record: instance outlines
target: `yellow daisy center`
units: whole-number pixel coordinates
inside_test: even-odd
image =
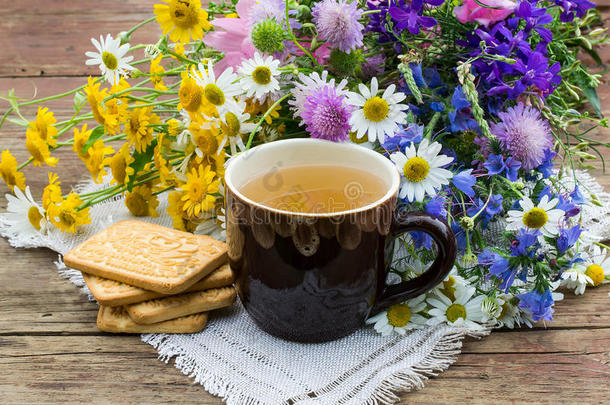
[[[255,68],[255,69],[252,73],[252,77],[255,83],[256,83],[260,85],[266,85],[270,83],[271,81],[271,71],[268,67],[264,66],[259,66]]]
[[[227,135],[233,137],[239,135],[240,131],[240,122],[238,118],[234,113],[230,112],[228,112],[225,116]]]
[[[179,96],[181,103],[186,110],[192,112],[198,110],[201,104],[202,100],[202,94],[201,90],[198,85],[187,83],[183,83],[183,85],[179,91]]]
[[[105,51],[102,54],[102,60],[104,64],[107,68],[111,70],[115,70],[116,69],[118,65],[118,61],[115,55],[109,52]]]
[[[603,282],[605,277],[603,268],[599,265],[595,264],[592,264],[587,267],[585,273],[593,282],[593,286],[599,286]]]
[[[201,180],[197,181],[195,181],[190,184],[189,193],[188,193],[190,201],[200,202],[204,199],[203,198],[207,191],[207,185]]]
[[[208,101],[213,104],[217,106],[222,106],[225,102],[225,96],[222,90],[215,84],[210,83],[205,86],[204,90],[204,94]]]
[[[76,218],[72,210],[61,209],[61,210],[58,217],[61,224],[66,228],[68,228],[72,226],[76,223]]]
[[[387,312],[388,323],[395,327],[402,327],[407,325],[411,318],[411,311],[408,305],[404,304],[397,304],[390,306]]]
[[[502,310],[497,319],[501,319],[502,318],[507,314],[509,307],[508,301],[507,303],[506,301],[502,306]]]
[[[455,296],[454,294],[456,290],[455,285],[456,281],[455,280],[452,276],[449,276],[448,280],[443,282],[443,286],[440,290],[443,294],[451,300],[453,301],[455,300]]]
[[[43,217],[38,208],[34,206],[31,206],[28,211],[28,219],[31,224],[36,230],[40,230],[40,222]]]
[[[412,182],[419,182],[425,179],[430,169],[428,162],[424,159],[420,157],[416,156],[417,157],[410,158],[405,164],[403,169],[403,173],[406,179]]]
[[[454,303],[447,308],[446,313],[447,320],[453,323],[454,322],[459,318],[466,319],[466,309],[463,305],[456,303]]]
[[[184,28],[192,28],[198,24],[198,11],[193,2],[189,0],[171,0],[169,6],[169,14],[171,18],[175,25]]]
[[[367,100],[364,105],[363,110],[365,118],[370,121],[377,122],[383,121],[388,115],[389,111],[389,106],[388,102],[381,98],[376,96]]]
[[[529,228],[535,229],[539,229],[543,227],[547,223],[548,219],[548,215],[542,208],[535,207],[528,212],[524,214],[523,219],[523,224]]]

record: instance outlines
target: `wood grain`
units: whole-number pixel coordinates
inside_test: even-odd
[[[46,249],[13,249],[0,237],[0,366],[0,402],[4,404],[67,403],[178,403],[221,404],[220,399],[211,396],[172,366],[158,361],[156,351],[136,336],[116,336],[99,332],[95,325],[97,305],[87,300],[71,283],[59,277],[52,263],[58,254]],[[604,403],[610,396],[610,346],[610,314],[608,310],[610,286],[589,290],[583,298],[566,293],[566,299],[557,304],[554,322],[531,329],[496,331],[483,340],[467,340],[456,363],[439,377],[430,379],[424,390],[403,395],[401,403],[432,404],[459,403],[475,404],[546,403]],[[86,75],[97,73],[95,68],[86,67],[84,52],[92,48],[90,37],[109,32],[115,34],[150,16],[153,1],[140,0],[76,1],[0,0],[0,46],[3,51],[3,62],[0,66],[0,94],[13,87],[20,98],[43,97],[69,90],[84,83]],[[86,169],[73,152],[61,149],[53,153],[61,159],[57,169],[66,191],[84,177]],[[27,158],[24,129],[7,124],[0,132],[0,149],[10,149],[20,162]],[[47,181],[47,168],[28,167],[25,173],[37,199]],[[134,36],[134,42],[155,42],[159,33],[158,25],[152,22]],[[61,119],[71,116],[72,100],[68,99],[45,103]],[[603,110],[610,114],[610,85],[607,75],[599,89]],[[598,170],[593,174],[610,190],[610,176]],[[36,106],[22,109],[29,119],[36,113]],[[610,131],[597,131],[597,136],[610,141]],[[604,62],[610,62],[609,48],[601,51]],[[0,115],[5,112],[9,105],[0,100]],[[6,200],[0,197],[0,212],[6,208]],[[0,196],[8,191],[4,184],[0,184]],[[600,4],[610,6],[610,0],[603,0]]]

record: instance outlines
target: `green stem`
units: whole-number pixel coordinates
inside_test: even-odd
[[[127,32],[127,36],[129,36],[135,31],[146,24],[151,22],[154,21],[155,21],[156,17],[152,17],[139,23],[132,28],[128,31]]]
[[[289,7],[288,0],[285,1],[286,15],[286,27],[289,33],[292,40],[297,46],[302,51],[313,61],[316,66],[320,66],[320,65],[314,56],[299,43],[294,34],[290,25],[289,18]]]
[[[246,149],[247,151],[250,147],[252,142],[255,134],[258,130],[262,124],[262,123],[267,117],[282,101],[286,99],[292,95],[292,93],[288,93],[279,99],[271,106],[270,107],[260,119],[258,122],[256,126],[250,134],[246,145]]]

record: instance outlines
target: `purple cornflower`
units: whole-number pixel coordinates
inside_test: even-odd
[[[327,85],[313,91],[306,97],[301,116],[308,132],[315,138],[325,139],[335,142],[344,141],[348,139],[349,129],[350,129],[349,120],[351,116],[352,107],[345,103],[345,97],[338,94],[334,86]]]
[[[358,21],[363,11],[357,7],[357,2],[354,1],[349,3],[345,0],[324,0],[315,4],[312,10],[313,20],[317,29],[319,38],[326,41],[330,46],[338,48],[345,53],[363,45],[362,44],[364,26]]]
[[[496,175],[502,173],[506,168],[503,157],[501,155],[489,154],[487,161],[483,165],[487,170],[489,175]]]
[[[436,196],[429,200],[425,205],[425,212],[435,217],[439,217],[445,219],[447,218],[446,201],[444,197],[440,195],[436,195]]]
[[[530,292],[518,295],[520,301],[518,305],[521,308],[528,310],[532,313],[532,318],[535,322],[541,319],[552,321],[552,315],[554,311],[552,307],[554,303],[551,291],[547,288],[542,294],[536,290],[530,291]]]
[[[520,256],[524,256],[533,257],[533,256],[537,247],[538,238],[543,234],[538,230],[534,230],[532,231],[524,229],[520,229],[516,235],[515,234],[516,239],[511,246],[511,254],[516,257]],[[529,249],[533,247],[535,249]]]
[[[545,158],[547,150],[552,147],[552,138],[547,120],[542,119],[538,110],[532,107],[520,103],[513,107],[509,107],[506,112],[502,112],[497,115],[501,118],[501,122],[491,125],[491,131],[498,139],[502,147],[506,151],[521,163],[521,167],[526,170],[530,170],[534,169],[542,164]]]
[[[574,20],[575,15],[580,18],[584,16],[587,10],[591,8],[595,7],[595,4],[587,0],[555,0],[555,4],[562,7],[563,11],[560,16],[560,20],[563,22],[570,22]]]
[[[412,0],[409,5],[406,2],[398,0],[396,3],[391,5],[388,11],[394,22],[394,28],[401,31],[405,29],[408,29],[410,33],[416,35],[420,33],[421,27],[428,28],[434,27],[437,23],[435,19],[431,17],[426,17],[422,15],[424,4],[424,0]],[[435,0],[433,1],[427,1],[427,3],[434,5],[441,5],[445,0]]]

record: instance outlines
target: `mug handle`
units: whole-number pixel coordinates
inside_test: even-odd
[[[394,217],[390,231],[393,247],[395,238],[406,232],[415,231],[422,231],[430,235],[437,245],[438,251],[436,259],[428,269],[416,278],[396,284],[387,286],[376,300],[371,313],[373,315],[390,306],[425,293],[443,281],[453,267],[457,252],[457,246],[455,237],[449,225],[444,221],[424,213],[397,212]]]

